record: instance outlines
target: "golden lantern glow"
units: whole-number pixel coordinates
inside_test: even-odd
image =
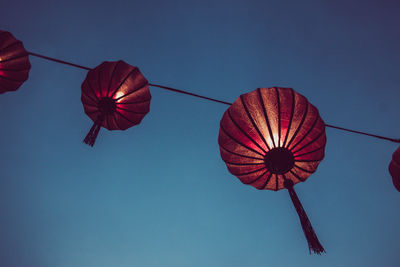
[[[261,190],[276,190],[287,189],[298,214],[310,251],[318,254],[325,252],[317,237],[293,187],[297,183],[305,181],[317,169],[319,162],[323,159],[326,142],[325,125],[316,108],[308,102],[306,98],[290,88],[275,88],[261,88],[240,96],[226,111],[221,120],[218,141],[220,148],[220,153],[230,173],[234,175],[244,184],[250,185]]]
[[[392,177],[392,181],[395,188],[400,192],[400,147],[393,153],[392,160],[389,165],[389,171]]]
[[[144,116],[149,112],[151,96],[149,89],[148,82],[140,72],[138,68],[130,65],[121,60],[114,62],[104,62],[95,68],[89,71],[86,78],[82,84],[82,93],[81,98],[84,108],[85,113],[95,122],[83,142],[93,146],[98,133],[101,127],[111,130],[125,130],[140,123]]]
[[[21,41],[17,40],[12,34],[6,31],[0,31],[0,94],[9,91],[14,91],[18,89],[28,78],[29,73],[31,66],[29,60],[28,53],[25,49]]]

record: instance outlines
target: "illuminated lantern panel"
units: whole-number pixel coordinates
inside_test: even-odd
[[[301,204],[293,188],[295,184],[305,181],[311,174],[315,172],[320,162],[324,157],[324,153],[326,142],[325,125],[319,114],[318,110],[301,95],[290,88],[275,88],[261,88],[241,96],[226,110],[220,123],[219,142],[221,157],[225,162],[229,172],[239,178],[241,182],[261,190],[274,190],[287,189],[298,213],[311,251],[319,254],[324,251],[316,236]]]
[[[84,142],[92,146],[94,145],[96,138],[101,127],[111,130],[125,130],[140,123],[143,118],[149,111],[151,98],[148,83],[137,67],[132,66],[120,60],[115,62],[104,62],[95,68],[89,71],[86,78],[82,84],[82,93],[81,98],[85,113],[91,118],[94,123],[88,134],[84,140]]]
[[[251,185],[259,189],[279,190],[284,188],[284,181],[289,178],[294,184],[305,181],[316,170],[319,163],[324,157],[324,151],[326,142],[325,127],[324,122],[320,117],[317,109],[307,101],[305,97],[297,93],[292,88],[262,88],[241,96],[233,104],[225,113],[221,121],[219,139],[221,155],[231,173],[236,176],[245,184]]]
[[[29,60],[28,53],[25,49],[21,41],[17,40],[12,34],[6,31],[0,31],[0,94],[9,91],[15,91],[28,79],[29,71],[31,67]]]
[[[400,147],[393,153],[392,160],[389,165],[389,171],[392,177],[392,181],[395,188],[400,192]]]

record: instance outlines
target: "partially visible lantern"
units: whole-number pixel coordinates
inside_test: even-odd
[[[12,34],[6,31],[0,31],[0,94],[9,91],[15,91],[28,79],[29,71],[31,67],[29,60],[28,53],[25,49],[21,41],[17,40]]]
[[[114,62],[104,62],[95,68],[89,71],[86,78],[82,84],[82,93],[81,98],[84,108],[85,113],[91,118],[94,123],[84,140],[86,144],[93,146],[99,131],[101,127],[111,130],[125,130],[140,123],[143,118],[149,111],[151,98],[148,83],[137,67],[132,66],[121,60]]]
[[[393,153],[392,160],[389,165],[389,171],[392,177],[392,181],[395,188],[400,192],[400,147]]]
[[[324,157],[325,143],[326,145],[325,125],[316,108],[308,102],[306,98],[290,88],[261,88],[241,96],[226,110],[220,123],[219,142],[221,156],[231,173],[239,178],[242,183],[250,185],[260,190],[272,190],[276,191],[284,188],[288,189],[290,196],[299,216],[304,233],[308,242],[309,249],[318,254],[325,252],[317,237],[293,187],[296,183],[303,182],[316,170],[319,163]]]

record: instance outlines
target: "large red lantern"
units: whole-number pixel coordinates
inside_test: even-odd
[[[393,153],[392,160],[389,165],[389,171],[392,177],[392,181],[395,188],[400,192],[400,147]]]
[[[124,130],[140,123],[143,118],[149,111],[151,97],[149,89],[148,82],[141,73],[138,68],[130,65],[121,60],[114,62],[104,62],[95,68],[89,71],[86,78],[82,84],[82,93],[81,98],[84,108],[85,113],[95,122],[84,140],[85,143],[93,146],[99,131],[101,127],[111,130]]]
[[[298,214],[310,250],[318,254],[325,252],[317,237],[293,187],[296,183],[303,182],[316,170],[319,163],[324,157],[325,143],[326,145],[325,125],[319,114],[318,110],[301,95],[290,88],[275,88],[261,88],[241,96],[226,110],[220,123],[219,142],[221,156],[230,172],[239,178],[242,183],[250,185],[260,190],[274,190],[287,189]]]
[[[28,78],[29,71],[31,67],[28,56],[28,53],[25,49],[21,41],[17,40],[12,34],[6,31],[0,31],[0,94],[9,91],[14,91],[18,89]]]

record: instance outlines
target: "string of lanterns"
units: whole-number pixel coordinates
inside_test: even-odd
[[[94,123],[83,141],[93,147],[101,127],[111,130],[125,130],[140,123],[149,111],[151,98],[149,86],[185,94],[230,106],[221,119],[218,141],[221,156],[231,174],[235,175],[243,184],[250,185],[260,190],[287,190],[298,214],[303,231],[308,243],[309,251],[318,254],[325,252],[314,231],[306,213],[293,187],[300,182],[304,182],[317,168],[324,156],[326,141],[325,127],[332,128],[398,143],[400,139],[396,139],[325,124],[316,108],[303,96],[290,88],[260,88],[242,95],[233,103],[228,102],[161,85],[152,84],[147,81],[138,68],[130,65],[121,60],[114,62],[104,62],[93,69],[61,60],[26,51],[22,43],[9,32],[0,30],[0,94],[18,89],[28,78],[30,68],[29,55],[87,70],[87,75],[81,86],[81,99],[85,112]],[[389,168],[395,188],[400,192],[400,148],[394,152]]]

